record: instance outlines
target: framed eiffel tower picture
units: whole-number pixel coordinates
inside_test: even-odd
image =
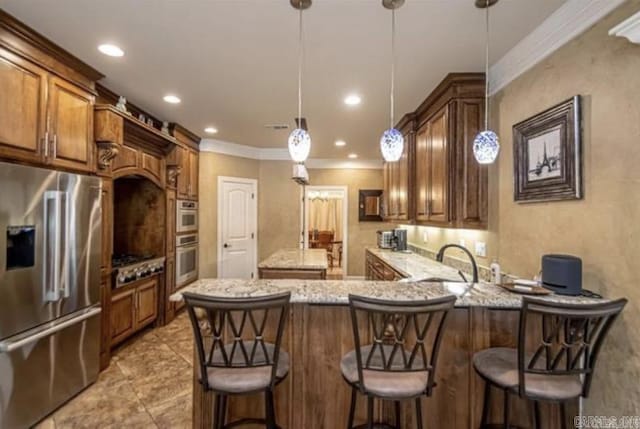
[[[578,95],[513,126],[514,158],[514,200],[521,203],[547,201],[581,199],[583,195],[582,182],[582,153],[580,96]]]

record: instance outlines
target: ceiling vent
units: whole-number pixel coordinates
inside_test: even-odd
[[[284,130],[289,128],[289,125],[287,124],[265,124],[264,127],[267,128],[274,130]]]

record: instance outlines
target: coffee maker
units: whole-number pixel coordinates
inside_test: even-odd
[[[408,250],[407,235],[407,230],[405,229],[397,228],[393,230],[393,251],[405,252]]]

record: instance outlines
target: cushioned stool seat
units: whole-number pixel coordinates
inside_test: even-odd
[[[476,353],[473,358],[474,367],[479,374],[501,388],[508,388],[516,391],[518,386],[517,350],[510,348],[491,348]],[[566,375],[534,374],[526,373],[525,378],[525,386],[527,396],[550,401],[573,399],[581,395],[582,384],[578,375]],[[540,364],[545,365],[542,359]]]
[[[366,390],[378,396],[397,399],[413,397],[424,393],[427,387],[428,379],[428,371],[390,372],[379,370],[363,369],[363,382]],[[342,359],[340,365],[343,377],[351,384],[358,384],[358,372],[356,355],[356,351],[354,350],[345,355]],[[403,367],[401,355],[399,351],[394,356],[394,360],[390,369],[399,369]],[[374,353],[370,365],[373,367],[382,367],[381,353]],[[371,350],[371,346],[365,346],[360,349],[362,358],[366,359]],[[416,358],[413,366],[416,368],[423,368],[422,359]],[[392,347],[390,346],[384,346],[386,356],[390,356]],[[411,354],[407,351],[405,355],[409,356]]]

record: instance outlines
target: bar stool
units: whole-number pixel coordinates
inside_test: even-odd
[[[273,391],[276,385],[286,378],[289,370],[289,355],[280,349],[283,331],[289,307],[290,292],[254,298],[231,298],[211,297],[185,292],[183,295],[193,328],[200,372],[200,382],[205,390],[212,391],[216,394],[214,416],[214,429],[224,429],[243,424],[255,423],[264,424],[269,429],[277,428],[274,408]],[[265,418],[248,418],[226,423],[226,408],[228,396],[261,393],[265,393]],[[274,342],[265,341],[265,331],[270,332],[267,328],[267,318],[276,317],[277,323]]]
[[[566,406],[568,402],[581,396],[588,397],[595,364],[603,342],[610,328],[627,303],[626,299],[593,304],[578,304],[556,303],[543,300],[524,297],[520,314],[518,348],[491,348],[476,353],[473,358],[473,364],[476,371],[485,382],[485,392],[481,428],[487,427],[491,385],[504,391],[504,427],[508,429],[510,416],[509,395],[515,394],[533,401],[533,415],[534,427],[538,428],[540,424],[539,401],[559,403],[562,428],[566,429]],[[541,331],[532,328],[535,322],[541,322]],[[534,344],[535,348],[531,350],[526,348],[527,344]]]
[[[352,389],[351,401],[348,422],[348,429],[354,428],[354,416],[358,392],[367,397],[367,424],[358,427],[373,428],[373,407],[375,398],[392,401],[395,405],[395,428],[400,429],[400,401],[414,399],[418,429],[422,427],[421,396],[430,397],[436,384],[435,378],[438,353],[448,313],[453,307],[456,300],[455,296],[447,296],[439,299],[416,301],[392,301],[349,295],[349,301],[355,345],[355,349],[344,356],[340,364],[343,377]]]

